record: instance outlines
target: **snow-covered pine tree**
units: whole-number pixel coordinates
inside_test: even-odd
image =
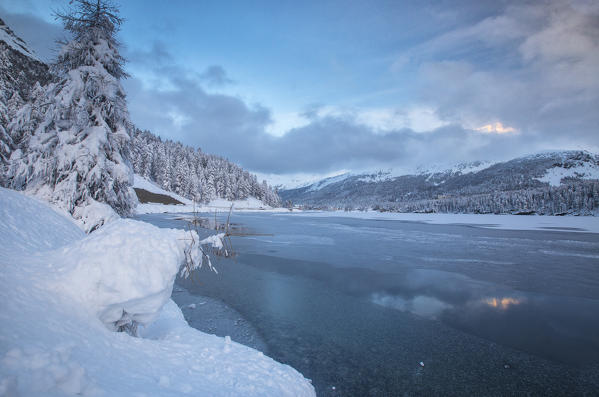
[[[25,189],[52,202],[66,210],[82,223],[87,231],[93,230],[112,218],[130,213],[136,202],[132,186],[133,173],[126,156],[132,128],[120,79],[126,77],[123,67],[124,60],[119,53],[119,45],[115,37],[122,21],[116,8],[106,0],[72,0],[73,7],[67,12],[56,14],[74,39],[64,44],[57,60],[51,67],[55,79],[32,97],[32,102],[21,109],[11,127],[11,135],[23,137],[20,149],[12,153],[8,170],[9,185],[16,189]]]
[[[14,116],[11,107],[6,104],[4,100],[0,100],[0,167],[7,163],[11,152],[14,145],[12,138],[7,130],[6,125],[7,127],[12,117]],[[19,95],[15,92],[13,98]],[[0,179],[2,178],[0,175]]]
[[[12,95],[7,100],[3,97],[9,94],[9,91],[2,90],[4,94],[0,94],[1,98],[0,99],[0,166],[4,167],[8,163],[11,153],[15,146],[15,140],[11,135],[8,128],[18,109],[22,106],[24,102],[18,91],[12,91]],[[0,177],[0,184],[4,184],[5,175],[3,171]]]

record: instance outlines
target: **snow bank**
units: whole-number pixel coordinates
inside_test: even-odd
[[[88,232],[95,230],[101,226],[120,219],[120,217],[109,205],[93,200],[89,200],[86,205],[75,207],[73,214],[75,220],[84,231]]]
[[[147,204],[138,204],[135,210],[137,214],[166,213],[190,213],[194,212],[205,213],[224,212],[228,212],[233,203],[233,212],[289,212],[289,210],[285,208],[274,208],[266,205],[258,207],[254,206],[254,200],[259,201],[252,198],[253,199],[233,201],[221,200],[204,205],[199,206],[189,205],[173,205],[155,204],[151,203]]]
[[[169,204],[169,205],[154,203],[144,203],[146,204],[139,203],[134,211],[138,214],[166,213],[185,213],[194,211],[194,205],[177,205]],[[195,207],[196,209],[199,207]]]
[[[170,298],[175,277],[180,266],[185,260],[184,252],[186,239],[190,237],[180,230],[161,229],[143,222],[122,219],[111,223],[81,240],[55,253],[48,260],[61,275],[55,283],[55,288],[69,294],[76,300],[81,302],[105,324],[112,328],[134,324],[147,324],[154,320],[163,306]]]
[[[0,188],[0,236],[2,236],[2,244],[0,244],[0,259],[6,260],[24,253],[48,250],[64,245],[84,237],[85,233],[77,226],[72,218],[62,214],[44,202],[9,189]]]
[[[0,232],[4,241],[0,249],[0,395],[55,396],[61,395],[170,396],[186,394],[212,396],[314,396],[314,390],[310,383],[291,367],[277,363],[261,353],[223,338],[205,334],[189,327],[178,308],[169,298],[176,271],[182,258],[180,232],[155,228],[151,225],[129,220],[116,221],[87,236],[71,221],[54,211],[47,205],[14,191],[0,189]],[[123,319],[123,312],[130,318],[147,325],[139,330],[139,338],[112,331],[106,326]]]
[[[262,210],[271,209],[273,208],[265,204],[261,201],[253,197],[248,198],[243,200],[236,200],[232,201],[223,199],[215,199],[209,202],[205,207],[210,208],[216,208],[225,209],[228,211],[233,203],[233,210]]]
[[[256,211],[283,212],[289,210],[284,208],[275,208],[265,205],[260,201],[254,198],[249,198],[245,200],[230,201],[222,199],[214,200],[207,204],[203,205],[195,205],[191,204],[181,205],[169,205],[153,203],[139,204],[136,208],[136,214],[164,213],[186,213],[199,212],[203,213],[224,212],[228,212],[233,204],[233,212],[238,212],[243,211],[247,212]]]
[[[369,211],[308,211],[298,212],[288,213],[289,216],[329,217],[348,217],[364,219],[376,219],[419,222],[434,224],[463,224],[489,228],[516,230],[559,230],[566,231],[599,233],[599,217],[589,216],[527,216],[483,214],[453,214],[435,213],[431,214],[411,213],[400,213]]]

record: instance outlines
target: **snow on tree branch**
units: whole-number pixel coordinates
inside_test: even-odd
[[[93,231],[111,219],[130,214],[137,201],[132,188],[133,174],[128,159],[130,138],[133,127],[130,121],[124,91],[119,80],[126,75],[122,68],[124,60],[120,55],[115,35],[121,22],[116,9],[105,0],[76,0],[71,2],[74,6],[68,13],[56,14],[75,38],[64,45],[56,63],[50,68],[54,74],[53,82],[43,87],[37,85],[32,93],[30,102],[20,109],[9,126],[9,133],[17,147],[12,153],[8,162],[7,185],[13,189],[29,191],[59,206],[75,217],[87,231]]]

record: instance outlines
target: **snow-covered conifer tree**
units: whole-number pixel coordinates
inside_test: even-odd
[[[132,187],[132,170],[127,159],[127,150],[132,128],[129,118],[123,89],[119,80],[125,77],[123,62],[115,36],[122,21],[116,8],[106,0],[73,0],[74,7],[67,12],[56,14],[74,39],[65,43],[51,69],[55,79],[32,97],[31,103],[21,109],[11,126],[11,135],[23,137],[20,149],[12,153],[8,171],[9,185],[14,188],[28,190],[62,207],[83,223],[88,232],[99,226],[110,218],[129,214],[136,202]]]

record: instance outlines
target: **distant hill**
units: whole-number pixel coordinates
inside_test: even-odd
[[[346,174],[326,179],[304,187],[279,191],[282,200],[310,208],[367,209],[402,212],[492,213],[571,215],[597,215],[599,211],[599,156],[586,151],[560,151],[542,153],[493,164],[484,162],[464,163],[447,170],[421,170],[412,174],[396,176],[389,172],[358,174]]]

